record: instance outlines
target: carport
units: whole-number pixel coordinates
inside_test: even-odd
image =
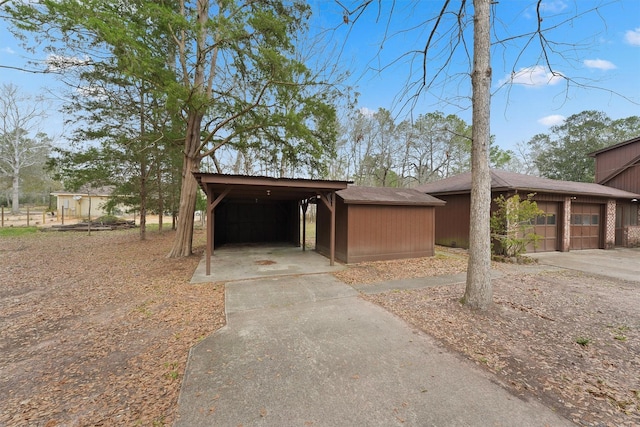
[[[282,178],[205,173],[193,173],[207,197],[206,220],[206,274],[210,276],[211,260],[215,246],[232,243],[290,243],[300,247],[300,212],[306,213],[309,203],[320,200],[331,213],[331,226],[329,230],[330,250],[330,265],[334,265],[335,257],[335,192],[347,187],[348,182],[340,181]],[[303,234],[305,225],[303,221]]]

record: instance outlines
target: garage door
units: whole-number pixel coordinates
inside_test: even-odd
[[[533,232],[541,237],[536,248],[532,244],[527,247],[527,252],[545,252],[558,250],[558,242],[557,238],[558,234],[558,203],[554,202],[536,202],[539,209],[545,212],[545,215],[538,216],[535,220]]]
[[[601,229],[601,205],[593,204],[576,204],[571,205],[571,216],[570,223],[571,223],[570,250],[591,249],[597,249],[601,247],[600,243]]]

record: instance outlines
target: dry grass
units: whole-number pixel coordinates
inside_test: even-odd
[[[2,272],[2,284],[0,288],[0,352],[0,425],[80,426],[85,425],[170,425],[174,419],[177,399],[189,348],[224,324],[224,290],[222,286],[190,285],[189,280],[201,256],[202,232],[195,236],[201,253],[185,259],[166,259],[174,233],[149,232],[147,241],[140,241],[136,230],[96,232],[40,233],[0,240],[0,268]]]

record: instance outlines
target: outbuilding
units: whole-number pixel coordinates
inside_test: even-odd
[[[353,186],[336,192],[335,217],[335,255],[337,259],[347,263],[431,256],[434,256],[435,246],[436,212],[446,202],[413,189],[361,187]],[[327,255],[330,249],[329,233],[331,217],[331,213],[324,204],[318,204],[316,250]]]
[[[207,214],[206,275],[210,275],[211,257],[215,247],[225,244],[250,243],[280,243],[284,242],[300,246],[300,225],[305,223],[301,220],[301,207],[303,212],[311,201],[325,206],[329,213],[330,223],[334,224],[335,212],[335,192],[347,187],[348,181],[338,181],[265,177],[206,173],[193,173],[195,178],[207,196]],[[328,234],[330,264],[334,264],[334,247],[333,242],[335,234],[331,227],[322,231]]]
[[[533,199],[545,214],[537,218],[534,227],[534,232],[542,237],[537,248],[529,248],[534,251],[564,251],[584,249],[607,249],[615,246],[616,208],[618,203],[623,204],[636,203],[640,195],[630,192],[597,184],[555,180],[498,170],[491,170],[491,182],[492,200],[501,195],[508,197],[519,193],[522,198],[533,193]],[[435,243],[447,246],[469,248],[471,173],[469,172],[416,187],[416,190],[429,194],[447,202],[445,207],[436,210],[436,224]]]

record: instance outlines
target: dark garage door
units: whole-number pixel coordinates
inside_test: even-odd
[[[601,224],[601,205],[595,204],[580,204],[576,203],[571,205],[571,217],[570,221],[571,225],[570,250],[591,249],[596,249],[600,248]]]
[[[556,251],[558,248],[558,202],[536,202],[539,209],[545,212],[545,215],[538,216],[535,220],[534,229],[534,233],[542,237],[537,244],[537,248],[530,244],[527,248],[527,252],[541,252]]]

